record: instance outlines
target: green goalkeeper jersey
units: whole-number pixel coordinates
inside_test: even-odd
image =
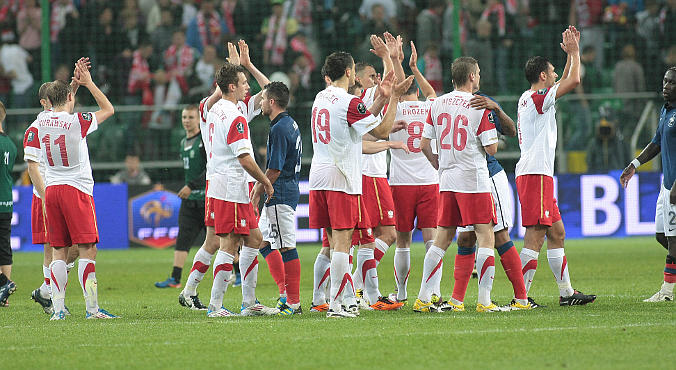
[[[192,191],[188,199],[193,200],[204,201],[205,197],[205,189],[206,163],[207,159],[205,150],[200,132],[192,137],[188,138],[184,138],[181,142],[181,156],[183,160],[185,183]]]
[[[0,165],[0,213],[11,213],[13,210],[13,197],[12,193],[13,179],[11,174],[17,154],[17,150],[16,146],[8,136],[4,132],[0,132],[0,153],[2,161]]]

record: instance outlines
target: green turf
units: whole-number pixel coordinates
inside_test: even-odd
[[[567,242],[567,255],[574,288],[599,296],[595,303],[585,307],[558,307],[558,288],[546,262],[546,253],[540,254],[539,267],[530,294],[549,307],[527,312],[480,314],[473,311],[477,293],[476,280],[471,280],[466,301],[467,313],[415,314],[408,305],[398,312],[363,312],[358,319],[328,319],[322,314],[308,312],[312,286],[312,269],[318,246],[305,246],[298,248],[302,264],[301,297],[305,314],[292,317],[208,319],[204,312],[190,311],[178,306],[176,289],[159,290],[151,284],[169,275],[172,252],[143,249],[98,252],[97,271],[101,306],[123,317],[118,320],[85,320],[80,286],[72,272],[66,303],[74,314],[64,322],[50,322],[37,304],[30,300],[30,294],[41,282],[41,255],[36,253],[16,254],[13,275],[19,289],[10,299],[10,307],[0,309],[1,368],[168,368],[438,368],[668,368],[676,343],[676,307],[673,302],[650,304],[640,301],[656,292],[662,282],[665,251],[649,238],[628,238],[623,240],[595,239]],[[263,303],[273,304],[277,290],[260,255],[258,296]],[[408,290],[410,299],[416,297],[420,281],[423,247],[417,244],[412,251],[412,268]],[[502,270],[498,266],[492,298],[503,304],[512,298],[511,288]],[[394,287],[392,267],[393,251],[389,251],[379,269],[382,293],[390,293]],[[450,293],[454,250],[450,249],[444,268],[442,291],[446,296]],[[224,305],[233,310],[239,307],[241,289],[229,288]],[[199,290],[204,301],[208,301],[211,285],[210,270]]]

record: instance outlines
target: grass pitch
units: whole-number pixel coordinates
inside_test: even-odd
[[[19,289],[10,297],[10,308],[0,308],[0,341],[3,350],[2,369],[44,368],[263,368],[302,369],[359,368],[668,368],[676,342],[676,307],[673,302],[651,304],[640,302],[658,290],[662,282],[665,250],[650,238],[592,239],[567,242],[566,248],[573,288],[599,295],[596,302],[584,307],[558,307],[558,291],[543,250],[530,295],[549,307],[530,311],[484,314],[473,312],[477,294],[477,280],[471,280],[466,300],[467,313],[415,314],[410,308],[419,288],[424,248],[418,244],[411,249],[412,269],[408,286],[409,304],[397,312],[363,312],[358,319],[327,319],[324,314],[309,313],[312,285],[312,269],[318,246],[299,246],[302,267],[301,296],[304,314],[290,317],[208,319],[204,311],[191,311],[179,306],[177,301],[178,289],[155,289],[153,282],[165,279],[169,275],[173,252],[142,249],[119,251],[100,251],[97,258],[100,306],[123,317],[117,320],[85,320],[82,294],[74,270],[71,274],[66,303],[74,315],[61,322],[50,322],[39,306],[30,299],[30,292],[41,284],[41,253],[15,254],[13,278]],[[276,298],[276,286],[270,276],[263,258],[259,256],[260,265],[257,294],[262,303],[272,305]],[[497,266],[492,298],[503,304],[512,298],[512,290],[501,266]],[[385,295],[394,289],[392,261],[394,252],[389,250],[379,268],[381,290]],[[450,294],[455,247],[451,247],[445,259],[442,291],[446,299]],[[233,311],[240,306],[241,289],[230,287],[224,305]],[[203,302],[208,303],[212,279],[210,269],[199,289]]]

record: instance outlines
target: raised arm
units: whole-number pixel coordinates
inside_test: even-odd
[[[239,56],[240,64],[251,73],[251,75],[255,78],[261,89],[270,83],[270,80],[260,71],[259,71],[251,61],[249,53],[249,48],[244,40],[239,40],[238,44],[239,48]],[[255,103],[259,104],[260,100]],[[261,97],[259,100],[263,98]]]
[[[78,63],[82,63],[86,66],[88,70],[91,69],[91,65],[90,60],[88,57],[82,57],[75,63],[75,67],[73,73],[73,77],[70,84],[71,86],[73,96],[75,96],[80,85],[76,82],[76,78],[79,78],[79,75],[77,67]]]
[[[100,109],[94,113],[96,117],[98,124],[102,123],[114,114],[114,108],[110,101],[96,85],[93,81],[89,70],[83,62],[79,62],[77,67],[80,78],[75,80],[78,84],[86,87],[91,93]]]
[[[394,86],[383,86],[381,85],[386,97],[389,92],[389,105],[386,113],[378,126],[370,131],[370,134],[380,139],[387,139],[392,129],[396,112],[396,107],[400,98],[410,86],[413,80],[413,76],[410,76],[403,81],[397,84],[396,81]]]
[[[556,93],[556,99],[558,99],[564,95],[574,90],[579,85],[581,80],[580,75],[580,65],[579,42],[579,32],[573,26],[569,26],[569,29],[564,32],[563,37],[563,43],[561,43],[561,47],[568,55],[570,62],[567,73],[564,68],[564,77],[559,82],[559,86]]]
[[[410,42],[411,48],[411,56],[409,62],[409,66],[420,88],[422,93],[425,98],[434,98],[437,96],[435,90],[419,70],[417,66],[417,51],[413,41]]]
[[[390,58],[396,78],[400,81],[402,81],[406,78],[404,70],[402,66],[403,56],[403,46],[401,40],[401,35],[396,38],[391,34],[389,32],[385,32],[383,35],[385,39],[386,45],[389,51]]]
[[[383,75],[387,75],[391,71],[393,71],[393,66],[392,61],[390,58],[390,51],[388,47],[384,41],[379,37],[375,35],[370,35],[370,41],[373,47],[374,48],[369,50],[374,54],[382,59],[384,68]]]

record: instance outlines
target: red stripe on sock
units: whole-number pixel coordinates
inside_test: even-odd
[[[50,278],[44,278],[45,284],[48,286],[50,286]]]
[[[61,290],[61,288],[59,286],[58,282],[55,277],[53,273],[53,272],[50,271],[51,276],[51,280],[55,283],[57,290]]]
[[[537,266],[537,259],[533,259],[526,263],[522,270],[522,274],[525,274],[527,271],[532,270],[536,270]]]
[[[380,262],[384,256],[384,252],[377,248],[375,248],[374,251],[374,257],[377,262]]]
[[[299,259],[294,259],[284,263],[285,273],[285,277],[287,297],[287,301],[291,304],[296,304],[300,302],[299,293],[300,280],[301,272],[301,265]]]
[[[250,272],[252,271],[254,267],[258,265],[258,260],[256,256],[253,261],[249,266],[246,271],[242,280],[245,280]]]
[[[676,274],[664,271],[664,281],[667,283],[676,283]],[[676,270],[676,264],[665,263],[665,269],[671,269]]]
[[[563,277],[565,269],[567,265],[567,260],[565,255],[564,254],[563,261],[560,274],[560,280],[563,280]]]
[[[365,261],[362,266],[362,278],[364,284],[367,271],[369,271],[371,269],[375,269],[376,267],[376,260],[374,259],[370,259],[366,261]]]
[[[224,271],[228,272],[233,270],[233,265],[230,263],[226,263],[218,265],[214,268],[214,279],[220,271]]]
[[[323,276],[318,285],[318,288],[321,287],[321,286],[324,282],[330,275],[330,268],[327,268],[327,269]]]
[[[482,279],[488,267],[494,266],[494,256],[491,256],[487,257],[482,266],[481,271],[479,282]]]
[[[277,250],[272,250],[265,258],[266,262],[267,262],[270,273],[278,287],[278,290],[280,294],[284,293],[286,289],[285,274],[285,264],[282,257],[281,253]]]
[[[520,299],[527,299],[527,293],[525,288],[525,284],[522,271],[521,270],[521,261],[518,253],[515,247],[511,247],[510,249],[501,255],[501,263],[505,272],[512,285],[515,298]]]
[[[95,264],[91,263],[88,263],[85,267],[82,278],[82,281],[81,283],[84,287],[85,285],[89,275],[90,274],[95,272]]]
[[[209,267],[210,266],[199,261],[196,261],[193,265],[190,272],[192,272],[196,270],[200,272],[201,273],[206,273]]]
[[[474,253],[465,255],[456,254],[454,266],[454,276],[455,284],[454,282],[452,297],[458,301],[463,302],[474,265],[475,257]]]
[[[353,284],[351,276],[349,273],[345,273],[343,278],[341,282],[341,284],[337,294],[334,298],[334,300],[338,298],[337,297],[341,295],[342,291],[347,283],[349,281],[352,286],[353,286]]]
[[[428,283],[431,278],[441,267],[443,263],[443,259],[441,259],[437,265],[435,267],[428,277],[425,282]]]

